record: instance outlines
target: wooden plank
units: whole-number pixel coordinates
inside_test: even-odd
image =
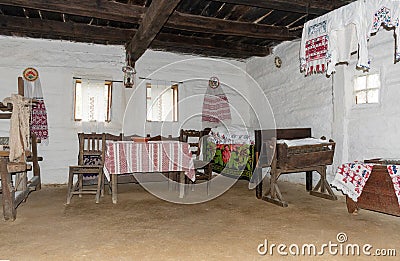
[[[18,94],[22,96],[24,96],[24,82],[22,77],[18,77]]]
[[[12,114],[10,113],[0,113],[0,119],[10,119]]]
[[[103,0],[98,0],[94,1],[90,0],[70,0],[66,1],[52,0],[0,0],[0,4],[36,9],[46,11],[62,13],[90,17],[110,20],[131,23],[136,23],[141,20],[147,8],[141,6],[125,4],[113,1]]]
[[[167,1],[157,0],[153,0],[144,17],[136,33],[126,48],[130,58],[131,64],[132,66],[147,49],[150,45],[153,40],[159,32],[175,9],[182,0],[173,0]]]
[[[196,32],[204,32],[225,35],[230,35],[251,37],[258,38],[280,40],[292,40],[298,38],[298,37],[295,33],[289,32],[288,28],[280,26],[263,25],[245,22],[231,21],[209,17],[205,17],[174,12],[164,27],[182,30],[186,30]]]
[[[6,220],[10,220],[14,221],[16,217],[16,208],[14,200],[15,196],[15,190],[13,186],[12,185],[11,175],[8,173],[7,168],[7,164],[8,160],[7,157],[0,157],[0,172],[2,191],[2,199],[3,211],[4,219]]]
[[[242,5],[258,7],[262,8],[279,10],[283,11],[300,13],[307,14],[311,14],[320,15],[328,12],[338,7],[353,1],[342,1],[320,0],[312,0],[308,1],[298,0],[213,0],[219,2],[225,2],[223,3]]]
[[[187,30],[197,32],[222,34],[223,35],[233,35],[247,37],[268,38],[276,40],[291,40],[299,37],[294,33],[290,33],[286,27],[274,26],[232,21],[210,17],[205,17],[180,13],[175,11],[166,24],[167,27],[180,30]],[[39,19],[32,18],[28,21],[34,20],[30,24],[21,17],[4,16],[0,19],[1,29],[12,31],[11,29],[20,30],[24,33],[41,32],[44,38],[49,35],[73,37],[75,41],[96,40],[115,42],[126,39],[125,42],[136,32],[134,29],[124,29],[108,27],[105,28],[98,26],[85,27],[87,24],[70,23],[66,23],[48,20],[44,21]],[[112,21],[134,23],[141,23],[147,8],[101,0],[97,1],[77,1],[67,2],[52,0],[36,0],[28,1],[24,0],[12,1],[4,1],[0,0],[0,3],[28,8],[33,8],[43,10],[104,19],[108,19]],[[68,29],[64,30],[61,24],[69,24]],[[18,22],[14,23],[18,17],[23,24],[18,26]],[[153,13],[152,17],[148,18],[156,20],[157,13]],[[149,34],[154,34],[154,32],[145,32]],[[170,5],[172,3],[163,3]]]
[[[228,51],[249,56],[266,56],[270,54],[272,50],[268,47],[258,46],[257,45],[239,44],[231,42],[210,39],[210,38],[197,37],[191,36],[191,37],[161,33],[154,39],[150,47],[156,49],[158,48],[175,47],[180,47],[184,48],[187,47],[193,49],[198,49],[202,50],[206,49],[208,51],[212,50],[219,51]]]
[[[31,35],[36,33],[40,37],[46,38],[50,34],[54,36],[65,37],[64,39],[70,39],[78,41],[83,41],[87,40],[91,41],[103,41],[124,43],[129,40],[132,35],[137,31],[133,29],[124,29],[89,25],[76,23],[67,23],[55,21],[45,21],[40,19],[8,16],[2,15],[0,18],[0,30],[5,31],[24,33]]]

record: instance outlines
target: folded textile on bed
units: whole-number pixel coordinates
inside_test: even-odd
[[[216,144],[254,144],[255,140],[254,129],[244,126],[236,125],[231,125],[227,127],[223,126],[212,128],[209,134],[208,140]]]
[[[353,162],[355,163],[345,163],[338,167],[334,180],[331,182],[331,186],[335,187],[356,202],[358,198],[361,194],[364,187],[372,171],[373,164],[363,163]]]
[[[321,139],[313,138],[304,138],[302,139],[284,140],[283,139],[277,140],[277,143],[281,144],[285,144],[289,147],[299,146],[308,145],[325,144],[329,143],[329,141]]]

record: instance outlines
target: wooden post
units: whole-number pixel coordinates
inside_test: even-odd
[[[41,182],[40,167],[38,163],[39,159],[38,160],[37,145],[37,137],[35,133],[31,132],[31,140],[32,140],[31,144],[32,150],[32,154],[33,172],[34,177],[37,177],[37,182],[38,182],[35,187],[35,190],[40,190],[41,188]]]
[[[7,169],[7,166],[8,156],[0,156],[0,172],[2,183],[1,181],[2,191],[2,199],[3,211],[4,219],[13,221],[16,219],[16,215],[15,196],[15,190],[12,184],[11,177]]]
[[[18,77],[18,94],[22,96],[24,96],[24,82],[22,77]]]
[[[306,191],[311,191],[313,189],[312,180],[313,176],[312,178],[312,171],[306,171]]]

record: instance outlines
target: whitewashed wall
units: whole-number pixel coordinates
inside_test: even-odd
[[[312,136],[317,137],[325,136],[329,138],[333,136],[332,129],[333,114],[332,99],[332,78],[328,78],[323,75],[314,75],[310,77],[306,77],[299,71],[299,54],[300,42],[287,42],[277,46],[274,50],[274,54],[263,58],[254,58],[248,61],[247,66],[247,71],[260,86],[263,92],[270,102],[275,119],[277,128],[312,127]],[[252,103],[256,111],[260,111],[262,107],[266,106],[265,102],[260,100],[261,94],[250,92]],[[297,182],[304,182],[305,175],[299,174],[285,175],[281,178]],[[281,68],[276,68],[274,64],[274,56],[278,56],[282,59],[282,64]],[[261,121],[269,118],[260,116]]]
[[[39,70],[48,116],[50,141],[48,146],[40,146],[39,153],[44,157],[44,161],[40,163],[43,183],[48,184],[66,183],[69,165],[76,164],[78,151],[77,132],[90,130],[87,125],[83,126],[73,121],[73,77],[82,77],[98,79],[119,80],[123,79],[121,69],[124,64],[125,52],[123,46],[108,46],[45,40],[8,37],[0,37],[0,48],[2,55],[0,61],[0,99],[7,97],[17,92],[17,78],[26,67],[35,67]],[[247,126],[249,122],[249,105],[243,102],[243,97],[247,97],[247,83],[245,75],[245,63],[236,61],[207,59],[191,56],[161,52],[147,51],[136,65],[139,77],[149,77],[153,79],[183,81],[183,86],[179,90],[179,99],[184,101],[188,97],[196,96],[188,102],[180,104],[179,114],[180,123],[167,123],[163,126],[157,123],[146,123],[145,88],[144,84],[139,85],[134,89],[125,89],[119,84],[114,84],[113,94],[112,117],[111,123],[93,130],[104,131],[117,134],[123,130],[126,134],[159,134],[162,126],[163,134],[177,135],[181,126],[199,129],[201,125],[199,118],[190,116],[201,113],[202,96],[206,90],[209,78],[214,75],[219,78],[232,105],[239,113],[234,114],[232,122],[237,123],[241,122],[240,115]],[[0,125],[0,136],[8,136],[9,120],[1,120]]]
[[[315,75],[304,77],[299,71],[299,42],[286,42],[274,48],[274,54],[264,58],[255,58],[248,61],[247,66],[247,71],[260,85],[262,89],[269,99],[275,116],[277,127],[281,128],[302,127],[311,127],[313,136],[318,137],[322,135],[333,138],[337,144],[333,166],[328,169],[328,179],[332,179],[336,168],[340,163],[377,157],[400,158],[400,150],[399,121],[400,109],[398,102],[400,95],[400,64],[394,64],[394,49],[395,43],[392,30],[388,31],[383,30],[372,36],[368,44],[371,61],[371,72],[381,72],[381,91],[380,104],[354,106],[353,81],[355,75],[361,73],[355,68],[357,54],[353,55],[349,65],[336,65],[337,72],[329,78],[324,75]],[[304,175],[287,175],[286,179],[296,182],[304,182]],[[282,66],[279,70],[273,65],[275,55],[280,56],[283,62]],[[259,102],[259,97],[256,95],[252,97],[252,102],[257,109],[262,106]]]
[[[396,158],[400,158],[400,107],[398,102],[400,98],[400,63],[394,64],[394,51],[395,41],[393,35],[393,31],[380,30],[376,35],[371,37],[369,43],[369,52],[371,60],[371,72],[380,72],[381,76],[381,89],[380,104],[361,105],[355,107],[352,91],[353,78],[355,73],[355,54],[353,60],[344,74],[345,78],[344,85],[347,97],[351,97],[346,100],[347,127],[346,132],[348,139],[348,156],[347,160],[351,161],[377,157]]]
[[[137,72],[137,86],[132,92],[128,100],[127,111],[123,127],[125,133],[129,134],[134,133],[143,135],[149,133],[153,135],[161,133],[165,136],[170,134],[174,136],[179,135],[179,128],[187,128],[202,129],[201,117],[202,105],[208,82],[211,76],[215,76],[219,78],[222,87],[231,105],[232,123],[247,125],[249,124],[249,103],[246,103],[246,99],[248,90],[246,78],[245,63],[232,60],[213,59],[200,57],[155,51],[147,51],[138,61],[136,65]],[[161,123],[153,122],[146,122],[146,114],[144,113],[146,106],[145,100],[146,94],[145,86],[146,80],[139,79],[140,77],[158,80],[170,80],[183,83],[179,86],[179,122],[165,122]]]

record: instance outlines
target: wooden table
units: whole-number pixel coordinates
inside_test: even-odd
[[[159,173],[166,172],[179,172],[180,187],[179,192],[179,197],[183,199],[185,191],[184,186],[186,177],[193,181],[195,180],[195,175],[192,154],[189,149],[189,144],[176,141],[132,142],[134,141],[108,141],[106,154],[104,164],[104,170],[105,174],[110,181],[111,178],[112,192],[112,200],[114,204],[117,203],[117,175],[123,174],[140,173],[148,173],[155,172]]]

